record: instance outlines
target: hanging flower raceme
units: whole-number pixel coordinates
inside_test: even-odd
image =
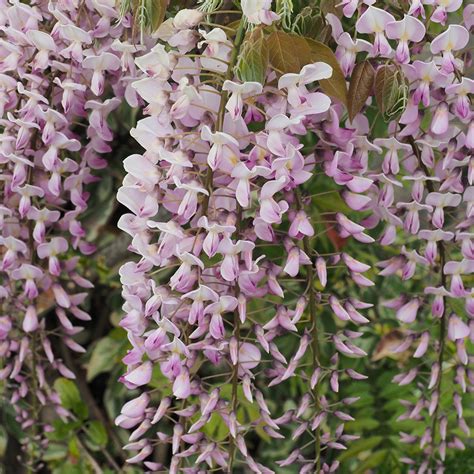
[[[405,411],[400,418],[417,420],[424,424],[417,436],[404,433],[401,441],[419,444],[419,453],[403,458],[413,473],[443,472],[447,449],[464,449],[461,433],[469,437],[469,430],[463,417],[462,399],[469,390],[467,342],[472,335],[472,316],[470,279],[473,269],[470,200],[473,176],[472,101],[468,91],[472,89],[467,73],[471,59],[466,49],[471,23],[447,25],[437,30],[429,22],[445,24],[449,13],[462,10],[462,2],[435,3],[430,20],[425,19],[424,2],[414,2],[405,16],[391,19],[390,13],[371,6],[356,20],[356,32],[375,36],[373,55],[379,55],[378,62],[369,59],[375,79],[375,94],[380,109],[397,98],[382,97],[395,83],[398,69],[409,79],[404,107],[393,118],[389,117],[385,136],[377,135],[372,126],[355,144],[357,149],[364,140],[380,149],[370,148],[368,176],[375,181],[368,191],[371,201],[361,208],[374,212],[365,222],[370,228],[382,223],[381,244],[394,246],[403,241],[395,256],[380,263],[380,274],[388,278],[402,278],[407,292],[387,302],[386,306],[393,310],[406,337],[394,351],[400,353],[412,349],[413,359],[393,381],[401,385],[416,384],[416,400],[404,402]],[[384,31],[388,38],[399,41],[396,51],[392,57],[384,37]],[[361,107],[362,111],[353,122],[358,123],[367,109]],[[449,409],[453,405],[456,411],[454,417]],[[469,19],[469,7],[464,11]]]
[[[246,23],[242,18],[233,44],[222,28],[205,29],[195,11],[180,11],[180,17],[197,18],[191,25],[170,17],[157,31],[158,44],[135,61],[143,76],[131,85],[147,104],[144,117],[131,132],[145,152],[125,159],[126,176],[116,198],[128,209],[117,225],[132,237],[130,250],[138,256],[120,269],[124,300],[122,326],[126,330],[132,347],[124,359],[127,369],[121,380],[130,390],[141,386],[145,392],[125,405],[115,423],[133,431],[126,449],[132,452],[129,463],[145,462],[147,469],[173,472],[196,472],[217,467],[231,471],[240,464],[255,472],[274,472],[256,460],[247,444],[258,425],[274,441],[289,435],[297,447],[290,457],[304,472],[337,469],[337,462],[326,461],[325,449],[341,450],[354,437],[344,433],[344,422],[352,419],[346,409],[355,399],[338,399],[339,385],[365,376],[340,364],[342,357],[359,358],[367,354],[355,344],[363,333],[353,328],[370,322],[360,312],[372,305],[324,289],[332,267],[342,269],[348,281],[362,288],[373,284],[364,274],[371,267],[340,251],[329,254],[317,251],[316,240],[334,228],[345,238],[353,237],[364,243],[374,242],[362,226],[341,213],[313,224],[307,184],[323,172],[336,194],[344,185],[356,202],[374,181],[363,176],[368,165],[347,158],[354,139],[365,130],[339,126],[343,108],[319,90],[318,82],[332,77],[333,67],[319,60],[304,66],[300,71],[279,76],[268,67],[261,82],[243,80],[234,73]],[[296,377],[304,387],[296,409],[274,406],[264,386],[276,387]],[[242,4],[248,22],[258,24],[277,19],[268,10],[270,2],[261,2],[257,5]],[[338,327],[332,335],[320,330],[319,313],[329,307]],[[150,455],[158,444],[168,445],[172,457],[168,467],[152,461]],[[221,424],[227,435],[217,441],[206,428],[212,418]],[[309,130],[318,140],[318,148],[304,149],[302,143]],[[347,144],[347,150],[324,138],[329,128]],[[174,39],[185,31],[190,42],[177,44]],[[274,248],[287,249],[276,257],[266,254]],[[282,335],[290,338],[290,350],[283,348]],[[146,389],[159,378],[158,390]],[[321,355],[321,344],[328,348],[329,355]],[[329,394],[323,395],[322,386],[329,386]],[[279,465],[286,466],[289,460],[279,460]],[[249,415],[240,415],[250,405]]]
[[[92,284],[79,274],[78,255],[90,255],[95,247],[86,240],[86,230],[81,224],[81,217],[86,209],[89,195],[85,187],[94,180],[93,172],[107,165],[101,155],[111,150],[112,135],[106,124],[107,116],[121,103],[120,99],[104,100],[113,86],[116,95],[122,98],[135,67],[127,63],[120,67],[122,54],[111,47],[113,40],[120,38],[128,22],[103,24],[100,4],[69,2],[38,2],[26,3],[2,1],[0,61],[1,65],[1,111],[0,159],[2,196],[0,225],[2,328],[0,347],[2,366],[0,378],[22,428],[31,435],[30,443],[24,445],[28,451],[31,470],[35,470],[46,442],[43,433],[48,430],[42,410],[52,405],[60,417],[69,417],[68,409],[62,407],[53,385],[58,376],[74,378],[74,374],[65,364],[58,349],[59,336],[66,349],[80,354],[86,350],[73,339],[82,330],[80,323],[91,317],[81,307]],[[43,317],[47,312],[54,309],[58,320]],[[90,121],[85,135],[81,129]],[[137,49],[130,44],[129,55]],[[133,92],[127,96],[136,103]]]

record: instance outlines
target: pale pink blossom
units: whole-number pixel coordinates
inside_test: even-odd
[[[371,52],[374,55],[388,56],[393,51],[385,36],[385,33],[387,29],[387,25],[394,21],[394,17],[389,13],[384,10],[371,6],[370,5],[357,21],[356,26],[356,30],[360,33],[371,34],[375,34],[375,38]]]

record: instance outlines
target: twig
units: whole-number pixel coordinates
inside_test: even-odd
[[[439,373],[433,392],[441,393],[443,371],[442,367],[444,360],[444,354],[446,334],[446,297],[443,296],[443,313],[440,319],[440,324],[439,337],[438,341],[439,345],[438,359]],[[446,288],[447,282],[446,274],[444,272],[444,268],[446,261],[446,250],[442,240],[437,242],[438,253],[440,257],[440,272],[441,274],[440,283],[442,287]],[[436,433],[438,425],[438,415],[440,403],[437,403],[432,416],[431,439],[431,451],[430,456],[433,461],[436,444]],[[417,158],[420,166],[427,177],[431,176],[428,169],[422,160],[420,151],[413,137],[409,135],[408,141],[412,148],[413,152]],[[427,188],[430,193],[435,191],[433,181],[427,180],[426,183]]]
[[[311,323],[312,339],[311,343],[313,358],[313,372],[318,367],[320,367],[319,354],[319,337],[317,325],[316,310],[316,297],[314,289],[314,263],[311,257],[312,251],[310,239],[307,235],[303,239],[303,246],[305,252],[311,260],[311,264],[307,268],[306,283],[307,281],[307,289],[309,292],[309,303],[308,301]],[[318,427],[315,431],[315,473],[319,474],[321,463],[321,443],[320,428]],[[316,383],[312,391],[316,409],[318,411],[320,410],[319,391],[318,383]],[[303,210],[304,206],[300,191],[297,188],[296,193],[297,207],[298,205],[299,210]]]

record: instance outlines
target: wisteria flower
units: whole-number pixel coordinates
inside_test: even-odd
[[[394,22],[394,19],[392,15],[384,10],[371,6],[366,10],[358,20],[356,24],[356,30],[360,33],[371,34],[375,34],[375,39],[372,48],[371,53],[375,56],[379,55],[384,56],[388,56],[393,51],[385,36],[385,32],[387,31],[387,25]]]
[[[386,25],[386,29],[387,37],[391,39],[399,39],[400,41],[396,50],[395,57],[400,63],[405,64],[409,62],[410,58],[408,43],[408,41],[412,41],[416,43],[420,42],[424,37],[426,32],[425,27],[421,21],[413,17],[405,15],[403,20],[391,22]]]
[[[279,19],[279,16],[275,13],[271,11],[272,0],[242,0],[241,2],[242,12],[246,17],[249,22],[256,25],[261,24],[271,25],[275,21]]]
[[[459,25],[450,25],[447,30],[440,34],[431,42],[430,49],[433,54],[437,54],[442,53],[442,58],[441,69],[446,73],[450,73],[458,68],[453,52],[463,49],[467,44],[469,40],[469,33],[465,28]]]

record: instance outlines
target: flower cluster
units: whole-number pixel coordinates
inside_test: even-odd
[[[119,98],[125,96],[132,105],[137,105],[137,99],[129,84],[136,72],[133,60],[134,46],[120,39],[128,21],[119,24],[117,11],[103,2],[20,2],[2,0],[0,4],[0,116],[1,120],[0,153],[2,200],[0,208],[0,272],[1,276],[0,357],[1,362],[0,376],[10,403],[15,407],[17,419],[25,431],[31,430],[34,441],[44,448],[42,433],[50,429],[42,424],[42,409],[51,404],[62,418],[68,415],[52,385],[56,376],[74,378],[74,374],[63,361],[59,349],[59,345],[80,354],[86,350],[73,339],[82,329],[76,324],[91,318],[81,307],[92,284],[77,271],[80,255],[89,256],[94,250],[81,223],[89,196],[87,185],[95,180],[93,172],[108,165],[102,156],[111,150],[112,133],[107,124],[107,117],[122,102]],[[112,87],[115,98],[105,100]],[[43,315],[53,309],[57,318]]]
[[[405,91],[399,88],[406,102],[399,112],[388,118],[388,128],[385,136],[377,135],[372,128],[348,143],[348,152],[351,157],[371,153],[366,176],[374,181],[366,193],[368,201],[360,210],[372,211],[362,224],[367,227],[380,229],[380,244],[398,249],[396,255],[379,263],[381,276],[395,275],[405,282],[406,292],[383,304],[394,311],[407,337],[394,352],[403,352],[413,347],[413,360],[408,369],[394,378],[394,382],[405,385],[416,382],[419,393],[415,402],[404,401],[405,412],[399,419],[419,420],[426,426],[420,437],[403,432],[402,441],[410,443],[418,443],[423,455],[420,460],[407,457],[402,460],[411,466],[411,472],[421,473],[433,468],[442,473],[447,447],[463,449],[464,444],[456,432],[469,436],[469,429],[463,418],[462,399],[473,377],[467,370],[468,359],[465,342],[472,336],[473,294],[466,279],[474,270],[472,239],[473,214],[472,209],[474,170],[474,126],[472,104],[474,81],[465,74],[471,64],[471,58],[466,48],[473,23],[473,6],[465,7],[463,20],[460,16],[462,2],[435,2],[429,14],[424,10],[429,2],[414,1],[404,16],[372,6],[356,11],[358,2],[345,2],[344,15],[355,20],[356,37],[349,40],[338,18],[329,14],[334,39],[338,44],[338,54],[348,74],[354,68],[356,52],[365,50],[376,69],[376,87],[384,87],[378,81],[378,71],[388,65],[390,74],[404,76]],[[367,120],[369,106],[354,121]],[[421,281],[421,293],[411,290]],[[436,22],[442,27],[429,27]]]
[[[459,0],[414,0],[382,9],[372,1],[344,0],[329,12],[327,3],[298,8],[292,0],[241,0],[239,10],[223,10],[223,0],[199,0],[198,8],[166,13],[166,2],[122,2],[119,13],[113,0],[0,1],[0,236],[0,383],[24,433],[29,471],[39,470],[50,430],[50,408],[62,419],[74,417],[58,394],[58,377],[76,378],[65,358],[86,352],[76,337],[88,319],[87,296],[93,285],[84,275],[82,263],[95,252],[83,222],[96,173],[105,167],[115,139],[107,119],[123,102],[144,112],[131,134],[143,152],[124,159],[126,175],[116,197],[124,210],[117,226],[131,237],[130,260],[120,268],[124,316],[120,323],[131,345],[123,360],[127,370],[119,380],[134,393],[116,418],[117,426],[133,430],[125,449],[131,452],[128,463],[143,463],[148,471],[196,473],[211,471],[270,473],[295,465],[300,473],[338,471],[338,454],[357,437],[345,425],[357,409],[350,387],[367,376],[358,371],[374,333],[369,319],[383,313],[401,339],[392,352],[407,355],[392,383],[410,387],[399,421],[417,422],[417,429],[399,435],[411,447],[402,458],[410,473],[443,472],[448,451],[462,448],[470,432],[463,407],[474,381],[468,350],[474,339],[474,255],[472,226],[474,217],[474,130],[472,60],[469,43],[474,24],[474,7]],[[285,459],[257,456],[259,438],[284,445]],[[397,293],[369,299],[375,278]],[[133,15],[141,28],[142,45],[134,44]],[[377,278],[372,270],[368,247],[379,257]],[[169,453],[169,463],[156,462],[158,447]]]
[[[277,76],[269,67],[263,83],[239,80],[234,73],[247,22],[242,19],[232,42],[224,29],[208,27],[199,11],[181,10],[176,16],[165,21],[157,31],[158,44],[134,61],[144,75],[131,86],[146,103],[143,117],[131,133],[145,151],[125,158],[124,166],[127,173],[116,199],[128,209],[117,225],[132,237],[130,250],[139,257],[120,267],[125,315],[120,324],[126,329],[132,348],[123,359],[128,368],[121,381],[130,389],[142,388],[143,393],[125,404],[115,423],[133,431],[126,449],[132,451],[129,463],[144,462],[149,470],[172,472],[197,472],[217,466],[231,473],[238,464],[258,473],[274,472],[253,458],[248,443],[257,428],[276,441],[289,435],[298,446],[287,459],[277,461],[282,467],[298,462],[302,472],[333,472],[339,464],[324,458],[324,449],[341,450],[352,437],[344,433],[344,422],[353,419],[346,411],[354,398],[336,399],[340,384],[366,377],[340,364],[341,356],[357,358],[367,354],[354,343],[363,334],[356,328],[370,321],[360,312],[372,305],[326,290],[327,272],[339,267],[359,288],[374,285],[364,274],[370,267],[343,252],[327,253],[316,251],[317,238],[336,227],[343,238],[351,237],[363,243],[373,242],[364,227],[340,212],[312,223],[311,206],[319,197],[308,194],[308,183],[324,172],[335,196],[341,191],[355,211],[371,201],[364,195],[374,183],[360,174],[368,165],[363,153],[352,157],[346,144],[367,132],[364,122],[356,129],[340,125],[344,109],[319,90],[318,81],[332,78],[332,66],[316,61],[306,65],[298,72]],[[286,384],[296,378],[302,382],[303,394],[291,410],[271,402],[265,388]],[[259,24],[274,21],[277,15],[268,13],[269,2],[241,2],[249,23]],[[168,445],[172,454],[169,467],[152,461],[150,457],[158,443]],[[323,308],[330,308],[336,323],[332,333],[322,326],[318,316]],[[205,429],[217,417],[227,434],[218,440]],[[305,149],[302,142],[309,132],[319,141]],[[329,345],[329,354],[320,354],[320,343]],[[290,351],[280,344],[290,336]],[[322,384],[331,387],[328,394],[321,390]]]

